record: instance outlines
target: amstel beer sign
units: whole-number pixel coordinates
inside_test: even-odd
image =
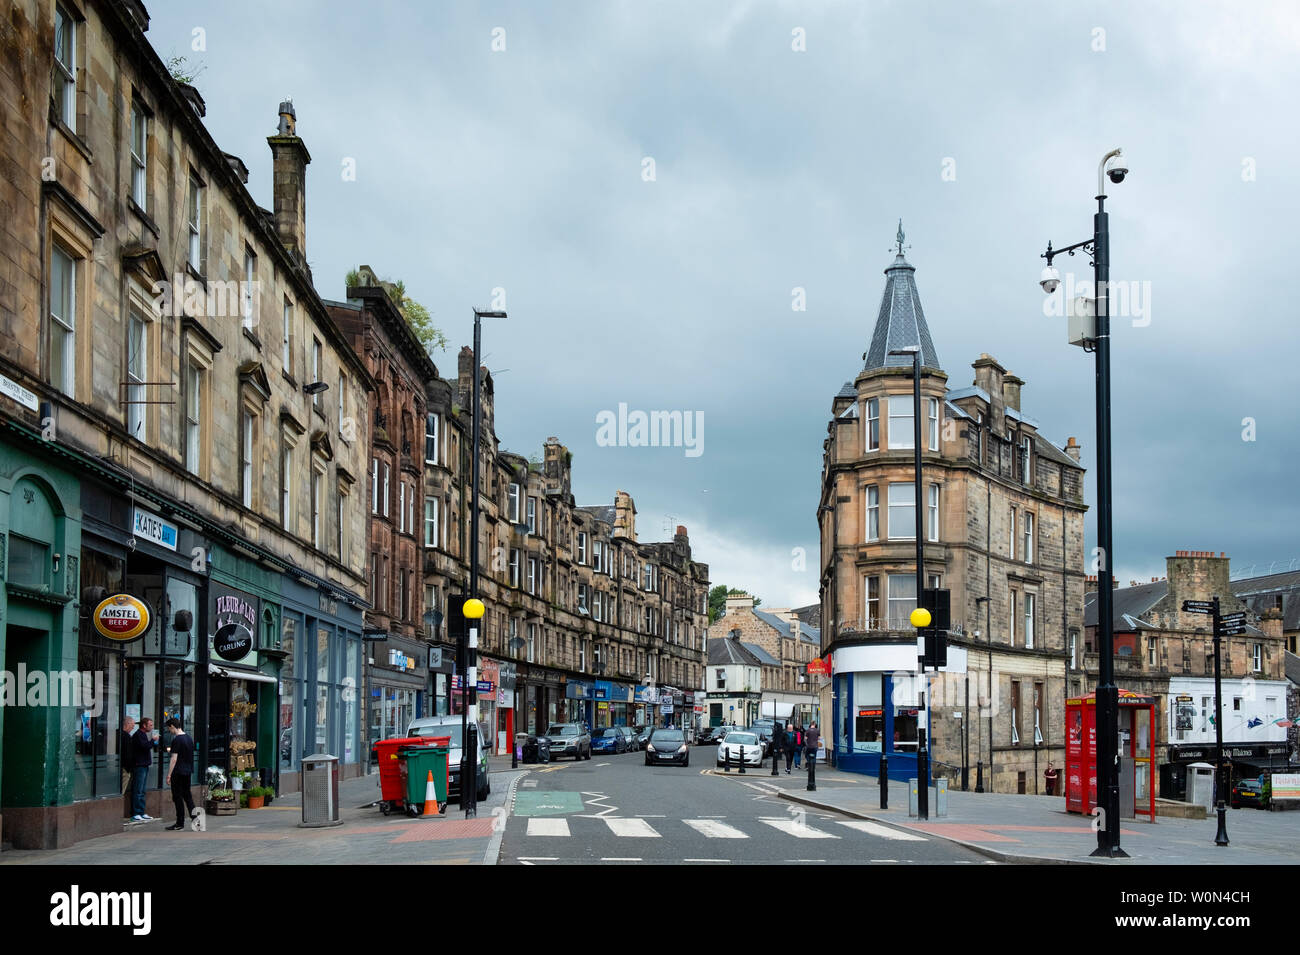
[[[132,641],[142,636],[149,627],[150,617],[148,606],[133,596],[125,594],[117,594],[108,597],[99,603],[93,614],[94,626],[99,633],[111,639],[124,642]]]

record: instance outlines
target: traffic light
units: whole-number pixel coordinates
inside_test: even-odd
[[[455,645],[459,646],[462,639],[467,636],[467,627],[463,609],[466,598],[464,594],[450,594],[446,606],[446,619],[448,639]]]
[[[925,589],[922,593],[921,606],[928,610],[932,616],[931,625],[923,630],[924,644],[923,662],[926,667],[940,668],[947,664],[947,632],[951,627],[950,604],[950,591],[945,589]]]

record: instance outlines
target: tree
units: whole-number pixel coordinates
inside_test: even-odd
[[[432,355],[434,351],[445,351],[448,341],[445,334],[435,326],[428,310],[425,306],[407,295],[403,280],[380,280],[369,267],[364,265],[348,272],[345,280],[347,287],[376,286],[384,288],[390,299],[406,320],[415,335],[428,354]]]
[[[729,588],[724,584],[720,584],[710,589],[708,603],[709,615],[708,619],[710,625],[725,615],[726,600],[727,596],[749,596],[745,591],[734,588]],[[755,596],[753,606],[757,607],[761,605],[761,598]]]

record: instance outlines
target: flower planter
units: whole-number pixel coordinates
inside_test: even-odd
[[[263,807],[265,797],[261,796],[249,796],[247,804],[249,809],[259,809]]]
[[[239,809],[236,800],[208,800],[205,806],[206,812],[210,815],[222,816],[227,815],[235,815]]]

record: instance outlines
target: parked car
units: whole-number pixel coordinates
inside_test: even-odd
[[[1257,808],[1267,808],[1269,799],[1267,774],[1262,774],[1258,777],[1253,779],[1242,779],[1232,787],[1231,796],[1231,808],[1240,808],[1244,806],[1253,806]]]
[[[720,740],[722,727],[713,727],[705,726],[700,729],[696,736],[696,743],[700,745],[717,745]]]
[[[450,737],[450,749],[448,755],[448,798],[459,797],[460,789],[460,765],[462,758],[462,716],[445,715],[420,718],[411,721],[406,732],[409,737],[431,736],[436,737]],[[478,763],[476,799],[485,800],[490,792],[487,755],[483,742],[488,738],[485,724],[478,724]]]
[[[644,750],[654,729],[654,726],[637,727],[639,748]]]
[[[551,757],[572,756],[574,760],[591,759],[592,740],[583,723],[553,723],[548,728],[546,735],[550,745],[550,753]]]
[[[619,727],[610,727],[605,729],[596,731],[592,738],[592,750],[604,753],[613,753],[617,754],[627,752],[627,738]]]
[[[628,751],[639,751],[641,747],[639,740],[637,731],[633,727],[627,726],[618,727],[624,734],[626,738]]]
[[[529,734],[522,747],[521,758],[524,763],[549,763],[551,760],[549,739],[545,736],[538,736],[534,734]]]
[[[652,765],[666,763],[679,763],[683,766],[689,766],[689,748],[684,734],[680,729],[670,728],[653,728],[649,737],[645,751],[645,765]]]
[[[749,731],[755,733],[759,738],[763,745],[763,750],[764,756],[768,755],[771,750],[771,741],[773,733],[774,720],[767,718],[760,718],[748,727]]]
[[[717,766],[721,767],[729,763],[735,766],[740,766],[743,750],[743,758],[745,766],[760,766],[764,757],[764,747],[757,733],[750,731],[733,731],[728,733],[725,739],[720,743],[717,756]]]

